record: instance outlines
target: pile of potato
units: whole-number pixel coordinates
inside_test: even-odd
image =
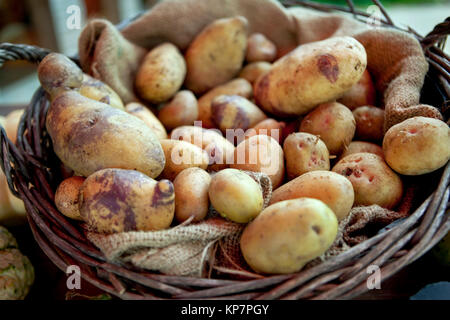
[[[414,117],[383,132],[384,110],[377,104],[375,87],[368,70],[365,48],[352,37],[336,37],[299,46],[281,57],[274,43],[260,33],[250,34],[245,17],[231,17],[214,21],[200,32],[184,53],[171,43],[164,43],[150,50],[143,60],[135,79],[135,90],[141,100],[124,106],[117,94],[105,84],[84,74],[74,63],[59,54],[50,54],[39,65],[39,79],[52,100],[46,123],[56,153],[65,166],[73,170],[73,175],[62,182],[56,191],[55,204],[65,216],[83,221],[94,231],[105,233],[158,230],[169,228],[189,219],[200,221],[207,218],[210,205],[226,219],[246,225],[241,240],[241,251],[249,266],[259,273],[287,273],[299,271],[305,264],[324,253],[335,240],[339,222],[346,217],[354,206],[375,204],[395,210],[403,194],[402,175],[425,174],[443,167],[450,158],[450,130],[444,122],[430,118]],[[265,208],[262,188],[245,171],[262,172],[270,178],[273,190],[269,206]]]

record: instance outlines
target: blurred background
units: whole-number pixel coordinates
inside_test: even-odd
[[[47,48],[70,56],[76,54],[78,36],[87,20],[96,17],[106,18],[115,23],[119,22],[155,5],[160,0],[0,0],[0,42],[25,43]],[[435,25],[450,15],[450,0],[381,0],[395,24],[401,27],[410,26],[421,35],[425,35],[432,30]],[[35,73],[36,67],[28,62],[6,63],[0,71],[0,108],[14,108],[27,105],[39,84]],[[371,14],[369,6],[374,4],[369,0],[353,0],[357,8]],[[346,0],[314,0],[318,2],[346,5]],[[449,54],[449,44],[445,51]]]

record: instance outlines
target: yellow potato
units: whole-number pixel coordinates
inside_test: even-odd
[[[169,131],[177,127],[187,125],[193,125],[194,121],[198,118],[198,103],[196,98],[194,94],[190,91],[186,90],[182,90],[177,93],[171,101],[162,107],[158,114],[158,118],[164,125]]]
[[[259,77],[263,75],[268,72],[271,68],[273,66],[269,63],[264,61],[260,61],[258,62],[254,62],[247,65],[242,69],[238,76],[245,79],[253,85]]]
[[[288,200],[271,205],[264,210],[245,228],[240,241],[240,246],[243,256],[250,267],[258,273],[277,274],[286,274],[299,271],[310,261],[322,255],[333,243],[336,237],[338,229],[338,223],[335,215],[329,207],[319,200],[307,198]]]
[[[260,33],[252,33],[248,38],[247,50],[246,55],[246,62],[255,62],[262,61],[271,62],[276,59],[277,53],[277,49],[274,43],[271,41],[264,35]]]
[[[446,165],[450,158],[450,127],[443,121],[431,118],[419,117],[413,117],[393,126],[386,132],[383,142],[383,149],[386,161],[392,169],[401,174],[406,175],[419,175],[428,173],[436,170]]]
[[[373,143],[361,141],[352,141],[343,152],[340,156],[339,159],[341,159],[348,155],[356,153],[361,153],[363,152],[372,153],[384,158],[383,150],[380,146]]]
[[[15,110],[11,112],[6,116],[5,121],[4,127],[7,135],[10,140],[15,144],[17,139],[17,135],[18,127],[20,120],[25,110],[23,109],[19,109],[21,110]]]
[[[356,127],[355,138],[359,140],[370,141],[382,141],[384,134],[384,110],[376,107],[370,106],[363,106],[355,108],[352,112],[356,122]]]
[[[370,74],[366,68],[360,80],[355,84],[336,101],[340,102],[352,110],[360,106],[375,105],[376,101],[376,90]]]
[[[128,113],[142,120],[148,127],[152,129],[152,130],[159,139],[167,139],[168,137],[167,133],[165,128],[158,118],[146,107],[139,103],[134,102],[127,104],[125,108]]]
[[[124,109],[124,105],[121,99],[117,93],[105,83],[86,74],[83,74],[83,81],[79,89],[79,93],[84,96],[91,99],[110,105],[111,107],[123,110]]]
[[[283,134],[283,130],[286,126],[286,122],[277,121],[274,119],[269,118],[262,121],[258,123],[250,129],[246,131],[245,136],[246,139],[255,135],[267,135],[271,137],[276,140],[280,145],[282,140]]]
[[[75,176],[70,178],[63,180],[56,190],[55,197],[55,204],[59,211],[66,216],[72,219],[83,220],[80,213],[80,191],[82,186],[85,179],[84,177]]]

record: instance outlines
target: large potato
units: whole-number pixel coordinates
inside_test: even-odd
[[[332,171],[340,174],[349,179],[353,186],[355,194],[355,205],[361,205],[365,206],[375,204],[390,209],[394,208],[402,198],[403,190],[403,185],[399,176],[391,170],[380,156],[369,153],[356,153],[347,156],[339,161],[333,168]]]
[[[177,93],[172,100],[162,107],[158,114],[158,118],[164,125],[169,131],[177,127],[187,125],[193,125],[195,120],[198,118],[198,104],[197,100],[195,96],[191,91],[187,90],[182,90]]]
[[[188,48],[185,55],[187,67],[187,72],[185,84],[187,88],[196,94],[200,94],[209,90],[217,86],[225,83],[235,77],[241,68],[245,57],[245,53],[247,45],[247,27],[248,23],[245,17],[237,16],[239,17],[224,18],[216,20],[202,30],[192,42]]]
[[[352,110],[360,106],[375,105],[376,101],[376,91],[370,74],[368,70],[366,69],[363,74],[359,81],[355,84],[336,101],[340,102]]]
[[[95,172],[84,181],[81,191],[80,206],[80,212],[83,219],[91,229],[101,233],[112,233],[132,231],[149,231],[166,229],[171,225],[174,215],[175,206],[174,201],[174,191],[173,184],[167,180],[156,181],[141,173],[133,170],[111,169],[106,169]]]
[[[167,139],[168,137],[167,133],[165,128],[158,118],[145,106],[140,103],[133,102],[126,105],[125,110],[130,114],[140,119],[150,128],[151,128],[155,135],[160,139]]]
[[[75,176],[64,180],[60,183],[56,191],[55,196],[55,204],[57,208],[61,213],[70,218],[78,220],[83,220],[80,213],[80,191],[85,179],[84,177]]]
[[[320,200],[305,198],[287,200],[271,205],[264,210],[245,228],[240,241],[240,247],[245,260],[253,270],[260,273],[275,274],[281,273],[283,274],[296,272],[303,268],[305,264],[323,254],[332,244],[336,237],[338,229],[338,223],[335,215],[331,209]]]
[[[262,61],[271,62],[276,59],[277,53],[277,49],[274,43],[271,41],[264,35],[260,33],[254,33],[248,36],[246,57],[245,58],[247,62],[255,62]]]
[[[392,169],[401,174],[408,175],[419,175],[428,173],[436,170],[447,164],[450,158],[450,128],[445,122],[436,119],[423,117],[413,117],[402,122],[392,127],[386,132],[383,142],[383,149],[386,161]]]
[[[263,75],[268,72],[271,68],[272,66],[270,63],[262,61],[258,61],[260,62],[254,62],[247,65],[242,69],[238,76],[245,79],[253,85],[259,77]]]
[[[349,37],[333,37],[325,40],[301,45],[296,49],[275,62],[270,71],[256,81],[254,88],[255,99],[258,105],[266,111],[280,116],[303,115],[319,104],[334,100],[343,94],[359,81],[366,67],[367,59],[364,47],[356,39]]]
[[[358,153],[364,153],[362,152],[372,153],[384,158],[383,150],[380,146],[373,143],[362,141],[352,141],[345,149],[340,156],[339,159],[341,159],[351,154]]]
[[[353,110],[353,114],[356,123],[356,127],[355,138],[359,140],[378,141],[382,141],[384,134],[384,110],[373,106],[361,106]]]
[[[139,95],[144,99],[152,103],[160,103],[168,100],[175,95],[182,85],[186,75],[186,64],[183,57],[176,46],[170,43],[163,43],[147,53],[137,73],[135,81],[135,87]]]
[[[84,96],[91,99],[110,105],[111,107],[123,110],[124,109],[124,105],[121,99],[117,93],[105,83],[86,74],[83,74],[83,81],[79,89],[79,93]]]

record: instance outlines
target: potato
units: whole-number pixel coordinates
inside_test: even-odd
[[[259,77],[263,75],[268,72],[271,68],[273,66],[269,63],[264,61],[260,61],[258,62],[254,62],[247,65],[242,69],[238,76],[238,77],[246,79],[249,82],[253,85]]]
[[[450,128],[445,122],[436,119],[423,117],[413,117],[393,126],[386,132],[383,142],[383,149],[386,161],[392,169],[401,174],[406,175],[419,175],[428,173],[436,170],[446,165],[450,158]]]
[[[326,40],[304,44],[275,62],[270,71],[256,81],[254,88],[254,93],[257,105],[267,112],[280,116],[304,115],[318,105],[338,98],[359,81],[366,67],[367,59],[364,47],[356,39],[349,37],[333,37]]]
[[[370,74],[368,70],[366,69],[363,74],[359,81],[355,84],[336,101],[340,102],[352,110],[360,106],[375,105],[376,101],[376,90]]]
[[[153,178],[157,177],[163,170],[165,163],[164,153],[157,137],[149,127],[141,120],[121,110],[115,109],[103,103],[86,98],[76,92],[67,91],[61,94],[52,102],[46,118],[46,128],[52,140],[55,153],[64,164],[75,171],[79,175],[87,177],[96,171],[106,168],[112,168],[133,169],[141,172]]]
[[[84,177],[75,176],[70,178],[63,180],[59,185],[56,191],[55,196],[55,204],[58,210],[64,215],[72,219],[83,220],[80,213],[80,191],[85,179]]]
[[[384,158],[383,149],[379,146],[373,143],[361,141],[352,141],[343,152],[340,156],[339,160],[340,159],[341,159],[348,155],[356,153],[361,153],[363,152],[372,153]]]
[[[173,181],[180,172],[187,168],[194,167],[198,167],[204,169],[208,168],[209,160],[207,153],[199,147],[188,142],[168,139],[162,139],[160,142],[165,154],[166,164],[160,176],[163,178]]]
[[[338,220],[344,219],[350,211],[353,205],[355,196],[352,184],[349,180],[334,172],[318,170],[306,173],[283,185],[274,191],[269,204],[273,204],[282,201],[306,197],[320,200],[326,204],[335,214]]]
[[[138,94],[147,101],[153,103],[161,103],[166,101],[173,97],[180,88],[184,81],[186,74],[186,64],[184,59],[177,47],[170,43],[163,43],[148,52],[138,70],[135,81],[135,87]]]
[[[358,140],[371,141],[382,141],[384,134],[384,110],[373,106],[362,106],[356,108],[352,112],[356,122],[356,129],[355,136]]]
[[[177,127],[187,125],[192,125],[198,116],[198,104],[197,100],[195,96],[191,91],[187,90],[182,90],[177,93],[171,101],[162,107],[158,114],[158,118],[164,125],[169,131]]]
[[[287,124],[281,121],[277,121],[271,118],[268,118],[258,123],[254,126],[245,132],[245,137],[246,139],[253,136],[258,135],[267,135],[271,137],[276,140],[281,145],[283,134],[283,130]]]
[[[290,135],[286,138],[283,145],[283,149],[286,161],[286,168],[288,179],[293,179],[307,172],[317,170],[330,170],[329,152],[324,142],[317,136],[308,133],[298,132]]]
[[[91,99],[107,104],[114,108],[124,110],[124,105],[121,99],[117,93],[105,83],[86,74],[83,74],[83,81],[79,89],[79,93],[84,96]]]
[[[188,168],[180,172],[175,179],[173,183],[176,197],[175,198],[175,217],[178,222],[182,222],[193,216],[193,221],[202,221],[206,216],[209,209],[209,201],[208,190],[210,185],[211,179],[210,175],[203,169],[196,167]]]
[[[246,18],[239,16],[236,17],[224,18],[216,20],[204,28],[191,43],[186,52],[185,56],[187,67],[187,72],[185,86],[196,94],[201,94],[219,85],[226,83],[236,76],[241,68],[245,57],[245,53],[247,45],[247,27],[248,23]]]
[[[261,212],[244,230],[240,242],[240,247],[245,260],[252,269],[258,273],[275,274],[285,274],[299,271],[310,261],[322,255],[332,244],[336,237],[338,229],[338,223],[335,215],[329,207],[319,200],[306,198],[287,200],[271,205]]]
[[[238,95],[221,95],[214,98],[211,103],[212,117],[218,128],[224,133],[225,133],[227,129],[239,129],[246,130],[267,118],[265,114],[255,105],[245,98]]]
[[[249,171],[266,173],[271,180],[273,189],[275,189],[282,184],[284,176],[284,159],[283,150],[276,140],[266,135],[256,135],[239,143],[235,150],[234,163],[229,166],[232,168]]]
[[[213,207],[224,217],[238,223],[247,223],[256,217],[262,211],[264,202],[262,190],[259,184],[248,175],[240,170],[232,169],[225,169],[215,174],[214,174],[211,180],[208,192],[209,198]]]
[[[369,153],[356,153],[347,156],[339,161],[333,168],[332,171],[340,174],[346,177],[352,183],[355,194],[355,200],[354,205],[359,205],[366,206],[375,204],[388,209],[392,209],[398,204],[402,197],[403,189],[403,185],[399,176],[389,168],[381,157],[377,155]]]
[[[6,116],[4,126],[5,131],[8,137],[11,141],[11,142],[15,144],[17,140],[17,133],[20,120],[25,110],[23,109],[19,109],[21,110],[15,110],[11,112]]]
[[[94,173],[85,180],[81,189],[80,208],[81,215],[90,229],[100,233],[113,233],[133,231],[149,231],[166,229],[170,226],[174,216],[175,205],[174,198],[175,198],[173,184],[167,180],[156,181],[137,171],[118,169],[104,169]]]
[[[146,107],[139,103],[134,102],[127,104],[125,108],[128,113],[140,119],[150,128],[151,128],[154,133],[158,139],[167,139],[168,137],[167,133],[165,128],[158,118]]]
[[[276,59],[277,53],[277,49],[274,43],[271,41],[264,35],[260,33],[254,33],[248,36],[246,57],[245,58],[247,62],[255,62],[262,61],[271,62]]]
[[[209,91],[198,99],[198,111],[199,113],[198,120],[202,121],[202,126],[205,128],[214,128],[215,124],[212,118],[211,105],[212,100],[216,97],[220,95],[238,95],[243,97],[249,99],[252,95],[253,90],[251,84],[247,80],[238,78],[231,81],[225,84],[216,87]]]
[[[356,127],[356,123],[352,113],[348,108],[341,104],[336,102],[331,102],[320,105],[306,116],[301,122],[299,131],[310,133],[319,136],[325,143],[331,155],[336,155],[343,151],[349,144],[352,140],[354,136]]]

